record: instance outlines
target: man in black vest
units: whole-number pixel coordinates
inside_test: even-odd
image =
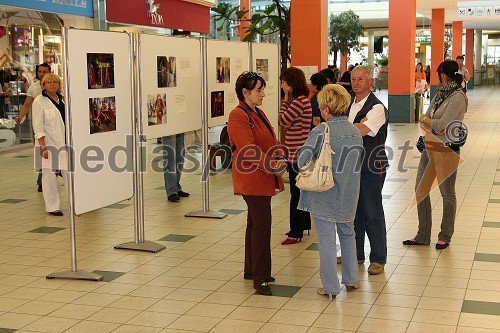
[[[387,257],[387,244],[385,218],[382,202],[382,190],[385,178],[388,161],[385,149],[385,143],[387,135],[388,119],[388,111],[382,103],[371,91],[373,80],[371,66],[356,66],[351,73],[351,82],[353,93],[349,115],[349,120],[357,126],[363,138],[364,153],[361,170],[360,192],[354,225],[355,223],[357,255],[358,263],[365,262],[364,243],[366,234],[370,242],[370,262],[368,273],[372,275],[382,274]]]

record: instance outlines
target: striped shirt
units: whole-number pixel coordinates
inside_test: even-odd
[[[278,125],[286,127],[285,144],[289,150],[289,156],[288,161],[291,163],[296,163],[296,151],[303,146],[309,134],[312,121],[312,108],[307,96],[299,96],[291,101],[291,103],[284,101],[282,102],[278,117]]]

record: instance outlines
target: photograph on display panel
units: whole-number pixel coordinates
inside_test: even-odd
[[[169,87],[176,87],[176,81],[177,77],[176,70],[176,58],[174,57],[161,56],[157,56],[157,83],[158,88]]]
[[[114,55],[106,53],[87,53],[87,65],[88,85],[88,89],[94,89],[113,88],[115,87],[114,76]]]
[[[148,94],[147,100],[148,114],[148,126],[154,125],[165,124],[167,123],[167,113],[166,98],[166,94],[164,93],[162,94]]]
[[[89,98],[89,108],[90,130],[90,134],[105,132],[116,131],[116,111],[115,96],[110,97],[105,97]]]
[[[230,83],[230,58],[228,57],[217,57],[216,60],[216,73],[217,83]]]
[[[215,92],[211,92],[211,118],[219,117],[224,116],[224,91],[213,91]]]
[[[269,81],[269,63],[268,59],[256,59],[256,70],[257,74],[263,78],[266,82]]]

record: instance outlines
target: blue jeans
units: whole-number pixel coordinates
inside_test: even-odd
[[[387,259],[387,243],[385,217],[382,202],[382,190],[385,179],[385,172],[381,174],[370,172],[361,172],[360,191],[356,215],[354,223],[356,235],[357,260],[365,260],[364,245],[365,247],[365,232],[368,237],[370,244],[371,251],[369,257],[371,262],[385,264]]]
[[[168,136],[162,138],[164,165],[164,180],[167,196],[178,193],[182,188],[180,184],[180,180],[183,168],[184,160],[184,133]]]
[[[336,223],[324,220],[314,217],[314,221],[316,228],[319,240],[320,270],[320,275],[325,293],[332,295],[337,295],[340,291],[340,286],[337,274],[336,234],[336,228],[338,234],[341,247],[342,265],[342,284],[347,285],[354,285],[358,283],[358,273],[359,271],[356,258],[356,243],[355,238],[354,223]]]

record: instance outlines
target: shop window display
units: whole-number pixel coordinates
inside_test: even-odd
[[[30,85],[36,82],[36,65],[43,62],[50,64],[53,73],[62,75],[61,52],[61,37],[56,35],[47,35],[46,32],[50,30],[38,26],[24,25],[15,25],[0,26],[0,131],[0,149],[11,146],[33,142],[33,133],[30,113],[24,118],[20,124],[16,124],[19,113],[27,97],[27,91]],[[10,140],[4,140],[7,136]]]

